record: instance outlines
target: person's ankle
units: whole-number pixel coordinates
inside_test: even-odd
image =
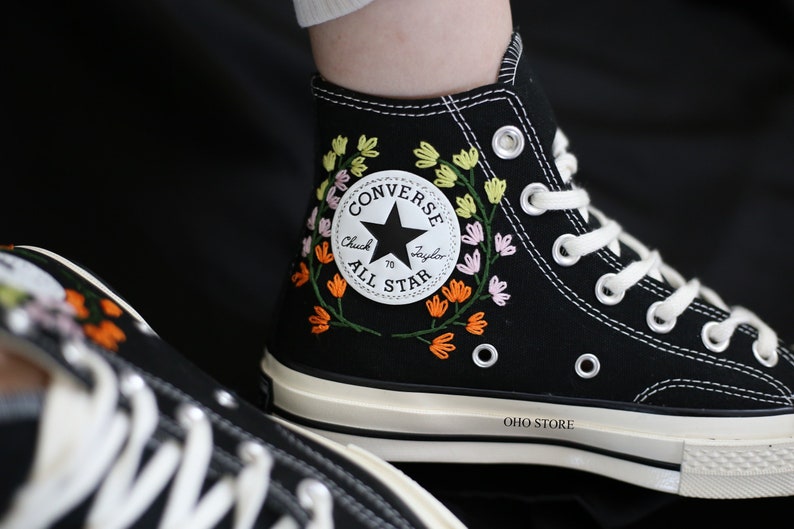
[[[48,376],[43,370],[14,353],[8,349],[0,345],[0,395],[26,391],[43,389],[48,384]]]

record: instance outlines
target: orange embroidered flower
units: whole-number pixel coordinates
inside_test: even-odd
[[[121,329],[112,322],[108,320],[103,320],[98,325],[90,324],[83,325],[83,330],[88,337],[101,346],[112,351],[118,351],[118,344],[126,340],[126,335]]]
[[[329,252],[329,245],[327,241],[323,241],[322,243],[315,246],[315,254],[320,262],[324,264],[327,264],[333,261],[333,254]]]
[[[483,319],[484,315],[483,311],[472,314],[468,319],[468,323],[466,326],[466,330],[470,333],[476,335],[482,335],[484,332],[484,328],[488,325],[487,321]]]
[[[100,299],[100,305],[102,309],[105,314],[111,317],[117,318],[122,315],[122,310],[116,303],[109,299]]]
[[[84,319],[89,317],[89,311],[85,305],[85,297],[77,291],[70,289],[65,289],[66,297],[66,302],[75,309],[75,315],[80,319]]]
[[[309,270],[304,262],[300,262],[300,270],[296,272],[291,276],[291,281],[296,285],[294,286],[299,287],[306,283],[309,279]]]
[[[471,287],[467,286],[461,281],[453,279],[449,283],[449,288],[445,286],[442,287],[442,292],[447,299],[451,302],[463,302],[471,296],[472,291]]]
[[[426,300],[426,304],[428,311],[433,318],[438,318],[443,316],[446,311],[448,307],[448,300],[440,300],[439,295],[434,295],[432,299]]]
[[[327,282],[327,286],[333,297],[337,298],[341,298],[343,296],[347,286],[347,283],[338,273],[334,275],[334,279]]]
[[[308,317],[308,321],[313,325],[311,331],[314,334],[319,334],[328,330],[329,328],[328,322],[330,321],[330,315],[326,310],[319,306],[314,306],[315,314]]]
[[[454,338],[454,334],[450,332],[440,335],[433,339],[433,340],[429,347],[430,351],[440,359],[444,360],[450,358],[448,353],[455,350],[455,345],[448,343]]]

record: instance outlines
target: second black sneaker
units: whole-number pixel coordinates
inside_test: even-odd
[[[269,406],[273,413],[339,440],[356,442],[390,461],[529,463],[581,469],[660,491],[705,498],[739,498],[794,495],[794,356],[770,327],[748,309],[729,306],[695,279],[687,280],[590,203],[588,195],[573,179],[577,164],[525,59],[517,33],[504,57],[497,83],[439,99],[398,101],[348,91],[317,78],[313,83],[319,137],[316,188],[309,200],[305,229],[262,365]]]

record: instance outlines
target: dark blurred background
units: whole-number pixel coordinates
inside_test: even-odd
[[[0,227],[0,243],[40,245],[81,263],[115,287],[165,339],[246,399],[257,400],[258,366],[278,292],[294,250],[311,178],[313,128],[309,78],[314,69],[306,33],[296,25],[290,0],[88,0],[80,2],[10,0],[4,3],[0,27]],[[730,303],[749,306],[789,340],[793,335],[791,302],[794,292],[794,1],[633,1],[535,0],[513,3],[514,21],[523,36],[530,59],[581,164],[578,178],[591,193],[594,204],[651,247],[686,277],[698,277]],[[447,503],[471,528],[667,528],[699,520],[721,528],[770,527],[784,523],[794,511],[793,499],[730,501],[687,500],[572,471],[535,466],[403,465],[403,469]]]

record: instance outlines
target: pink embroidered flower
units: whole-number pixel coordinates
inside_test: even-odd
[[[310,230],[314,230],[318,208],[314,207],[310,215],[307,220],[306,224],[308,229]]]
[[[459,271],[468,275],[474,275],[480,270],[481,262],[480,254],[478,249],[475,249],[473,253],[464,255],[464,260],[465,264],[461,263],[457,264],[457,268]]]
[[[494,275],[489,282],[489,294],[491,294],[493,301],[499,306],[505,306],[507,301],[512,296],[504,291],[507,286],[507,282],[498,280],[498,276]]]
[[[464,243],[475,246],[484,240],[483,228],[480,222],[476,221],[477,222],[466,224],[466,230],[467,234],[462,236],[461,239]]]
[[[507,256],[512,255],[516,252],[515,246],[511,245],[512,239],[512,235],[508,234],[509,235],[502,236],[499,232],[495,236],[495,248],[498,253],[503,256]]]
[[[332,210],[336,209],[339,203],[340,197],[335,196],[336,188],[337,187],[333,187],[328,190],[328,192],[326,196],[326,200],[329,206]]]
[[[347,188],[346,183],[349,181],[350,177],[347,170],[341,170],[336,174],[335,179],[335,185],[340,191],[344,192]]]
[[[319,232],[321,236],[326,237],[330,237],[331,233],[331,220],[326,218],[321,218],[319,225]]]
[[[306,257],[309,253],[311,250],[311,238],[312,237],[308,236],[302,240],[302,248],[301,253],[302,257]]]

